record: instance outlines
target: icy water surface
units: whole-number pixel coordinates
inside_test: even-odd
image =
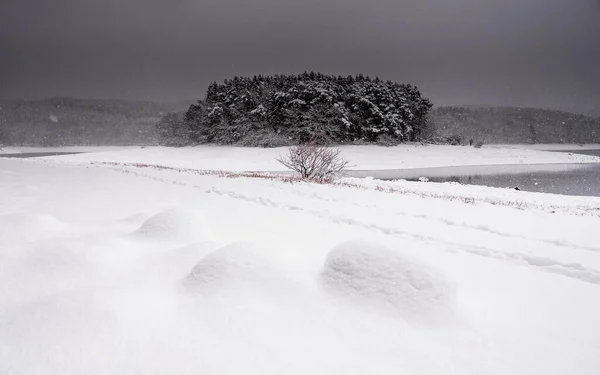
[[[405,179],[411,181],[416,181],[423,176],[434,182],[456,182],[469,185],[478,185],[505,188],[517,188],[521,190],[543,193],[600,197],[600,163],[596,164],[547,164],[489,165],[454,167],[426,168],[402,170],[392,170],[372,172],[356,171],[364,177],[367,173],[374,178],[385,180]],[[573,150],[560,152],[600,156],[600,150]]]
[[[426,168],[397,170],[363,171],[351,171],[348,176],[359,177],[372,177],[376,179],[387,180],[405,179],[411,181],[416,181],[423,177],[433,182],[457,182],[463,184],[477,185],[504,188],[516,188],[525,191],[582,196],[600,196],[600,164],[591,164],[554,164],[494,165],[447,167]],[[600,150],[578,150],[576,151],[561,151],[572,153],[600,156]]]
[[[412,169],[402,170],[354,171],[349,174],[355,177],[363,177],[370,176],[376,179],[387,180],[403,179],[417,182],[422,176],[433,182],[455,182],[466,184],[505,188],[518,188],[525,191],[582,196],[600,196],[600,163],[597,164],[584,164],[498,165],[447,167]]]

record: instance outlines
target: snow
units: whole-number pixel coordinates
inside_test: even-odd
[[[196,264],[189,275],[183,280],[183,284],[191,291],[201,293],[222,292],[226,289],[244,289],[246,293],[254,291],[260,292],[278,290],[285,293],[286,277],[279,272],[274,265],[270,265],[261,253],[265,251],[255,244],[244,242],[239,242],[222,247],[207,255]]]
[[[0,239],[0,243],[14,241],[29,241],[38,240],[45,237],[54,237],[68,231],[68,226],[64,223],[50,216],[41,214],[31,213],[19,213],[0,216],[0,225],[3,229],[3,235]]]
[[[600,163],[600,157],[585,155],[547,152],[517,148],[483,148],[479,149],[463,146],[456,146],[408,144],[392,147],[366,146],[340,146],[342,157],[349,161],[353,170],[366,170],[399,169],[453,166],[521,164],[584,163]],[[147,147],[120,151],[52,157],[56,160],[73,163],[108,162],[131,163],[140,163],[200,169],[212,169],[234,171],[280,171],[284,169],[275,159],[286,153],[286,148],[274,148],[270,149],[215,146],[198,146],[190,148]]]
[[[467,203],[486,203],[498,206],[505,206],[523,210],[538,210],[553,213],[560,212],[572,215],[585,215],[600,216],[600,197],[582,197],[551,194],[542,194],[516,190],[510,187],[504,189],[472,185],[461,185],[455,182],[437,183],[429,183],[424,180],[416,182],[402,180],[390,181],[380,181],[372,179],[348,178],[339,179],[338,184],[353,186],[372,190],[389,191],[399,194],[407,194],[427,198],[459,201]]]
[[[551,151],[567,151],[600,150],[600,144],[490,144],[482,146],[485,148],[493,148],[526,149],[532,150]]]
[[[89,153],[124,150],[139,149],[142,147],[136,146],[75,146],[53,147],[36,147],[14,146],[2,146],[0,149],[0,154],[11,154],[34,153]]]
[[[193,210],[178,208],[163,211],[146,220],[134,234],[136,237],[151,240],[190,240],[194,239],[207,241],[211,240],[212,236],[208,224],[205,219],[200,213]]]
[[[325,285],[334,293],[341,294],[359,304],[374,302],[382,305],[383,308],[390,307],[397,313],[406,318],[424,320],[441,308],[449,311],[454,304],[454,287],[450,284],[440,275],[440,271],[427,264],[421,264],[412,260],[408,251],[403,254],[399,251],[394,251],[376,242],[361,239],[347,241],[333,248],[326,259],[322,279]]]
[[[212,169],[243,170],[250,164],[270,169],[271,157],[282,150],[253,150],[202,146],[192,150],[157,148],[135,149],[40,159],[0,159],[0,374],[296,374],[568,374],[597,375],[600,371],[600,198],[559,196],[453,184],[345,179],[334,185],[283,182],[268,179],[228,178],[174,170],[88,163],[92,161],[152,163]],[[344,154],[365,169],[379,157],[397,155],[407,167],[421,164],[500,161],[547,162],[594,160],[536,151],[510,151],[462,148],[402,146],[398,148],[343,148]],[[432,154],[423,161],[408,157],[425,153]],[[396,160],[381,161],[381,166],[397,166]]]

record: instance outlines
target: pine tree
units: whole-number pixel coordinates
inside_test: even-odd
[[[341,143],[361,140],[376,141],[382,134],[401,141],[418,139],[428,125],[427,116],[431,103],[419,93],[416,87],[371,78],[360,74],[354,77],[331,76],[313,72],[304,72],[297,75],[254,76],[253,78],[235,77],[225,80],[222,84],[210,83],[204,101],[190,107],[184,119],[192,138],[197,142],[237,143],[256,134],[274,134],[297,143],[311,142],[324,143]]]

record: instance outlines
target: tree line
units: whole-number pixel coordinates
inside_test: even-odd
[[[417,87],[360,75],[345,77],[306,72],[298,75],[284,75],[244,77],[235,77],[220,83],[213,82],[209,85],[204,99],[190,106],[184,114],[169,114],[158,125],[161,143],[169,145],[180,145],[210,143],[268,147],[303,143],[326,144],[340,144],[358,142],[399,142],[419,140],[428,130],[428,113],[432,105],[428,99],[422,96]]]
[[[157,124],[164,115],[170,112],[184,110],[190,103],[160,103],[145,101],[86,99],[79,99],[64,97],[59,97],[41,100],[26,100],[22,99],[0,100],[0,145],[27,146],[111,145],[125,145],[156,144],[158,140]]]
[[[432,131],[439,137],[453,137],[467,143],[471,139],[488,143],[600,143],[600,118],[560,111],[531,108],[505,107],[470,106],[447,106],[435,108],[430,112],[430,123]]]

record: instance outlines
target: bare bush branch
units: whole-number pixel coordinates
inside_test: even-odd
[[[340,150],[338,149],[309,144],[303,144],[295,146],[289,148],[287,155],[277,158],[277,161],[287,168],[299,173],[303,179],[324,183],[333,181],[339,173],[346,169],[349,163],[340,156]]]

